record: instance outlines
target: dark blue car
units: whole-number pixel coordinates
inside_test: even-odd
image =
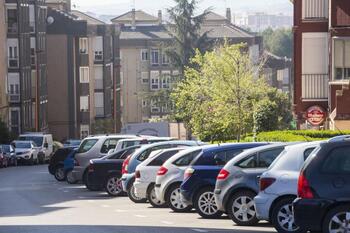
[[[185,172],[184,180],[181,186],[181,196],[184,202],[185,202],[189,205],[193,205],[197,212],[204,218],[217,218],[221,216],[222,212],[218,210],[215,202],[214,193],[216,178],[220,171],[226,163],[244,150],[268,144],[266,143],[236,143],[234,144],[225,144],[203,148],[203,150],[192,162]]]

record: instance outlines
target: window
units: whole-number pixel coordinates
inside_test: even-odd
[[[80,83],[89,83],[89,67],[80,67]]]
[[[162,80],[161,82],[163,90],[164,89],[169,89],[170,87],[171,75],[170,71],[162,71],[162,76],[161,80]]]
[[[328,74],[328,59],[329,55],[328,46],[328,33],[303,33],[302,36],[302,74]]]
[[[259,155],[258,167],[262,168],[266,168],[270,166],[272,163],[277,157],[284,149],[285,148],[277,148],[279,149],[267,150],[269,151],[260,152]]]
[[[88,52],[88,38],[80,38],[79,41],[79,50],[81,54],[87,54]]]
[[[142,162],[142,161],[146,160],[153,151],[164,149],[170,148],[173,146],[169,144],[165,144],[167,145],[162,145],[153,147],[148,149],[144,151],[138,156],[137,160]]]
[[[238,154],[242,152],[242,149],[236,149],[234,150],[224,151],[218,152],[218,153],[214,155],[214,158],[216,162],[225,163],[232,159],[234,157]],[[223,164],[219,164],[217,165],[221,165]]]
[[[190,164],[197,155],[202,152],[202,150],[198,150],[193,152],[192,152],[183,156],[184,157],[181,157],[172,163],[176,166],[189,166]]]
[[[7,16],[8,32],[11,33],[17,33],[18,27],[17,13],[17,9],[7,9]]]
[[[95,57],[95,61],[103,61],[103,52],[101,51],[96,51],[95,52],[94,51],[95,55],[94,59]]]
[[[328,18],[328,13],[329,15],[328,8],[328,0],[302,0],[302,17],[303,19],[312,20],[317,19]]]
[[[80,146],[78,150],[78,153],[83,153],[87,152],[96,144],[98,140],[96,139],[87,139],[83,141]],[[81,134],[83,131],[85,135],[88,130],[85,129],[88,129],[88,125],[81,125]],[[88,133],[87,134],[88,136]]]
[[[147,84],[148,86],[149,82],[149,73],[147,72],[141,72],[141,78],[142,84]]]
[[[18,40],[16,39],[13,40],[11,39],[8,40],[9,45],[8,50],[9,68],[18,68],[19,64],[18,53]]]
[[[95,86],[95,90],[98,89],[100,90],[103,89],[104,86],[103,81],[103,66],[94,66],[94,70]]]
[[[256,168],[258,163],[257,154],[255,154],[253,155],[248,157],[242,160],[235,164],[235,166],[237,166],[244,169],[251,168]]]
[[[163,52],[162,55],[162,64],[164,65],[168,65],[170,63],[170,59],[166,52]]]
[[[96,92],[95,95],[95,109],[96,117],[103,117],[104,115],[104,93]]]
[[[118,141],[121,139],[117,139],[113,138],[114,139],[108,139],[106,140],[101,148],[101,153],[104,154],[108,153],[109,150],[115,149],[118,143]]]
[[[344,40],[336,39],[338,40],[334,40],[334,56],[333,54],[334,60],[334,79],[337,80],[349,80],[350,78],[350,40]]]
[[[178,150],[171,150],[173,151],[169,151],[161,153],[162,154],[158,156],[147,165],[149,166],[162,166],[166,160],[167,160],[174,155],[180,151]]]
[[[158,90],[159,88],[159,71],[151,71],[151,81],[150,85],[152,86],[150,86],[151,90]]]
[[[159,65],[159,50],[157,49],[152,49],[151,52],[151,64],[154,65]]]
[[[148,61],[149,60],[149,56],[148,51],[147,49],[142,49],[141,52],[141,60],[144,61]]]
[[[94,59],[96,61],[103,61],[103,37],[101,36],[97,36],[99,37],[94,37],[92,40],[93,45]]]
[[[314,150],[316,148],[309,148],[305,150],[304,153],[304,161],[307,160],[307,159]]]
[[[144,108],[148,106],[147,101],[148,100],[143,99],[142,102],[142,107],[144,107]]]
[[[83,112],[88,112],[89,110],[89,97],[87,96],[81,96],[80,99],[80,110]]]
[[[29,20],[30,30],[32,33],[35,32],[35,12],[34,5],[29,5]]]
[[[323,164],[322,169],[323,172],[337,174],[350,174],[350,146],[343,146],[345,147],[341,147],[333,149],[327,157]]]
[[[31,48],[31,64],[33,67],[36,63],[35,48]]]

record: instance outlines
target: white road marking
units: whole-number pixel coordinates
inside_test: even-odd
[[[87,200],[87,202],[92,203],[96,202],[93,200]]]
[[[148,216],[142,215],[133,215],[136,217],[142,218],[146,218]]]
[[[210,232],[208,230],[198,229],[192,229],[193,231],[198,232],[204,232],[202,233]]]
[[[168,225],[173,225],[174,223],[173,222],[165,221],[161,221],[161,223]]]

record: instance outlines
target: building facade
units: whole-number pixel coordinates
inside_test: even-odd
[[[295,74],[294,79],[294,110],[299,128],[313,128],[350,129],[350,93],[349,89],[350,69],[350,4],[348,0],[294,0],[294,42],[295,46],[294,55]]]
[[[172,106],[168,106],[168,101],[163,101],[161,93],[167,92],[172,86],[180,72],[171,62],[165,51],[168,45],[174,40],[167,32],[168,25],[163,22],[162,17],[162,13],[160,10],[157,17],[148,14],[142,11],[133,10],[111,20],[113,23],[122,25],[121,28],[120,45],[121,51],[121,96],[122,121],[123,126],[130,123],[141,123],[151,121],[155,119],[159,120],[168,115],[172,110]],[[228,8],[226,18],[213,12],[208,14],[201,29],[203,33],[208,32],[208,36],[212,43],[222,42],[226,39],[233,44],[242,42],[247,43],[252,59],[257,61],[262,53],[262,39],[239,28],[230,23],[232,19],[230,10]]]
[[[108,25],[90,16],[78,11],[69,11],[59,10],[64,8],[49,8],[49,16],[53,23],[48,26],[48,64],[49,110],[49,125],[50,131],[58,141],[70,138],[83,138],[89,135],[89,134],[119,132],[120,128],[120,110],[119,65],[119,38],[118,29],[113,25]]]
[[[0,120],[7,123],[8,121],[8,111],[7,90],[7,55],[5,52],[1,52],[3,53],[0,53]],[[0,51],[6,51],[7,49],[6,37],[7,35],[7,25],[5,19],[5,17],[0,17]],[[0,15],[3,16],[5,15],[5,0],[1,0],[0,3]]]
[[[46,65],[46,22],[47,8],[44,0],[5,0],[4,11],[5,15],[1,15],[6,21],[6,47],[4,51],[7,51],[7,75],[6,86],[7,100],[8,104],[6,105],[7,113],[7,122],[10,130],[16,134],[27,131],[48,131],[47,116],[47,88]]]

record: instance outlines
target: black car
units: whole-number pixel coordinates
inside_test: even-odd
[[[313,152],[305,163],[300,175],[298,183],[298,199],[295,200],[293,205],[294,209],[294,215],[296,224],[302,229],[306,231],[321,231],[325,233],[336,232],[350,232],[350,138],[341,140],[340,138],[323,143]]]
[[[110,155],[108,155],[100,159],[95,159],[91,160],[88,168],[88,172],[86,186],[89,190],[94,191],[105,189],[106,192],[111,196],[119,196],[123,194],[121,181],[122,171],[122,165],[124,161],[127,157],[135,152],[141,146],[133,146],[119,151]]]
[[[70,153],[74,152],[74,149],[70,148],[60,148],[54,153],[50,160],[48,168],[50,174],[55,176],[54,177],[59,181],[64,181],[66,178],[66,174],[64,170],[64,161]]]

